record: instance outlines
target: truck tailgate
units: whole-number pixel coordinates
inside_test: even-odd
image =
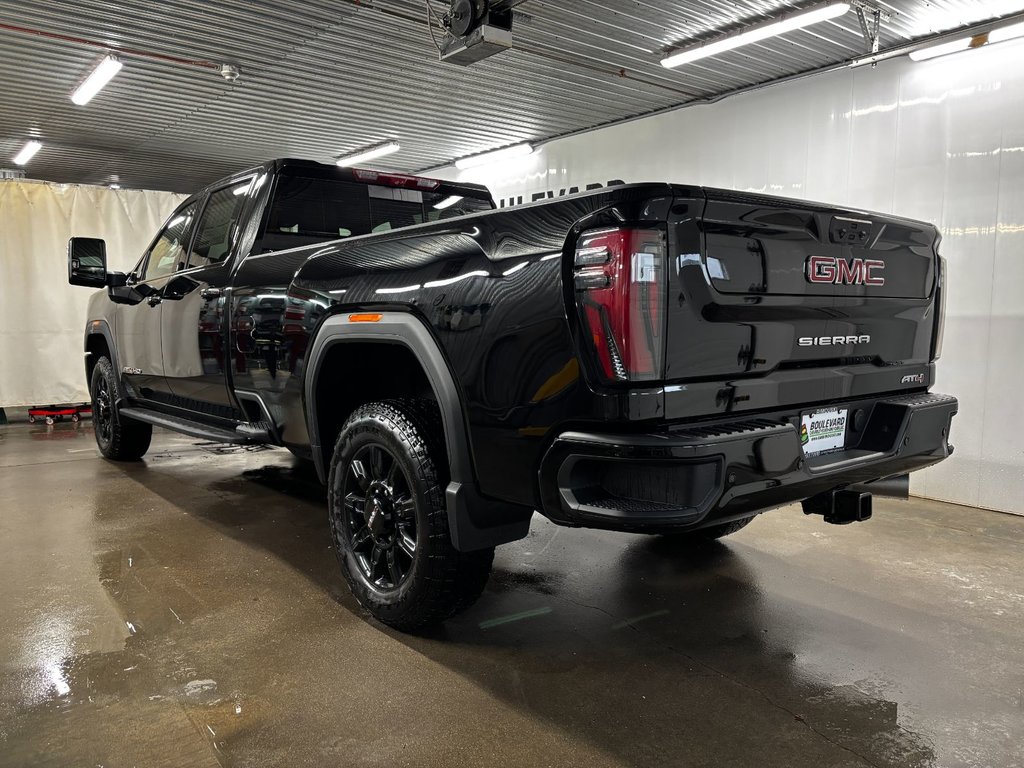
[[[928,384],[935,315],[938,233],[932,225],[877,214],[835,209],[806,202],[706,188],[704,201],[694,199],[688,207],[693,216],[675,224],[675,263],[671,276],[666,359],[667,415],[685,415],[671,402],[672,392],[686,389],[691,403],[695,388],[718,392],[716,411],[755,408],[761,398],[741,391],[771,393],[763,402],[780,405],[897,390]],[[924,377],[906,382],[902,379],[924,373]]]

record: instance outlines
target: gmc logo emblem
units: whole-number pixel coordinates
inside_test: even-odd
[[[878,260],[855,258],[848,262],[842,258],[819,256],[810,256],[806,263],[807,278],[809,282],[814,283],[881,286],[885,284],[885,278],[880,274],[885,267],[885,262]]]

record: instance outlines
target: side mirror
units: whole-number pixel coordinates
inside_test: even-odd
[[[92,238],[73,237],[68,242],[68,279],[70,284],[77,285],[102,288],[108,286],[106,263],[105,240]]]

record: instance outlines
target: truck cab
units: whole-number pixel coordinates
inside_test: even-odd
[[[281,389],[300,353],[297,348],[323,313],[324,306],[288,299],[288,272],[278,254],[337,240],[382,232],[495,208],[489,192],[483,187],[285,159],[235,174],[183,200],[127,275],[114,275],[105,292],[94,295],[89,320],[102,326],[107,352],[116,355],[122,395],[136,406],[166,417],[166,425],[202,437],[225,439],[240,428],[237,438],[277,440],[275,424],[283,414],[271,413],[261,389],[271,394]],[[250,260],[248,274],[259,273],[271,253],[281,282],[234,289],[238,270]],[[88,354],[86,372],[89,377],[97,355]]]

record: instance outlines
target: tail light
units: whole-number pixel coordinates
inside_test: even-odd
[[[574,260],[574,286],[583,327],[593,347],[600,374],[606,382],[658,380],[664,378],[664,346],[666,295],[666,242],[664,233],[656,229],[617,228],[587,231],[579,237]]]
[[[936,286],[936,305],[935,310],[936,322],[933,340],[933,348],[932,359],[937,361],[941,356],[943,344],[946,308],[945,291],[945,286],[947,270],[947,262],[945,258],[940,256],[938,262],[938,270]]]

